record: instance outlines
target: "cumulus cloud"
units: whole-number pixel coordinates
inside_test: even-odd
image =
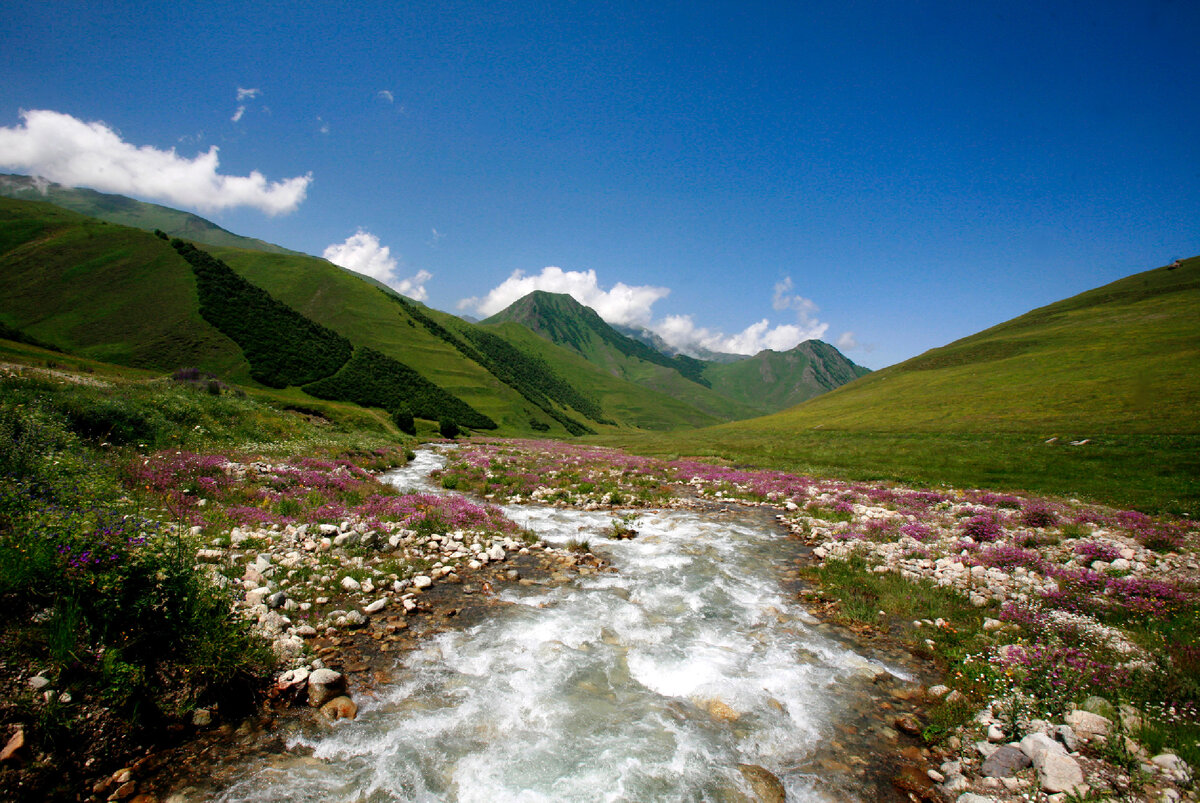
[[[382,89],[377,92],[377,97],[389,103],[394,103],[394,96],[392,92],[386,89]]]
[[[839,336],[835,344],[838,349],[842,351],[852,350],[860,348],[860,344],[857,340],[854,332],[850,331],[846,331]]]
[[[584,305],[592,308],[607,322],[619,325],[645,325],[650,321],[652,304],[670,294],[668,288],[644,285],[634,286],[618,283],[607,291],[600,288],[595,271],[567,271],[552,266],[544,268],[538,275],[527,275],[521,270],[514,271],[507,279],[482,298],[476,297],[463,299],[457,303],[460,310],[469,310],[486,317],[502,310],[517,300],[536,290],[568,294]]]
[[[827,324],[815,321],[807,325],[785,324],[774,326],[765,318],[732,335],[720,331],[697,326],[691,315],[674,315],[655,321],[648,327],[673,348],[685,353],[696,353],[700,349],[717,352],[753,355],[765,349],[785,351],[808,339],[819,339],[827,328]]]
[[[427,271],[421,269],[413,276],[401,279],[398,273],[400,265],[395,257],[391,255],[389,246],[383,246],[377,236],[361,228],[343,242],[330,245],[323,252],[324,258],[335,264],[385,283],[402,294],[419,301],[427,301],[428,293],[424,285],[434,276]]]
[[[47,110],[22,111],[23,126],[0,128],[0,166],[35,173],[62,184],[146,197],[203,210],[217,210],[245,206],[259,209],[271,215],[293,212],[305,198],[312,174],[269,183],[257,170],[244,177],[219,174],[218,148],[214,146],[190,159],[178,155],[174,149],[162,150],[149,146],[139,147],[124,141],[118,133],[102,122],[87,123],[69,115]]]

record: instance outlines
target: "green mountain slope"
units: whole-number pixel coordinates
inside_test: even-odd
[[[535,405],[446,340],[429,331],[411,311],[411,306],[397,299],[396,294],[320,258],[293,254],[274,254],[243,249],[213,247],[208,250],[234,268],[239,274],[306,316],[340,334],[358,346],[371,348],[408,366],[500,425],[504,431],[515,433],[545,432],[556,435],[571,434],[560,423],[548,419]]]
[[[1143,273],[1032,311],[1007,322],[870,375],[855,383],[774,417],[773,422],[799,427],[823,426],[828,428],[987,431],[998,429],[1044,432],[1089,430],[1158,433],[1196,433],[1200,427],[1200,257]]]
[[[856,365],[833,346],[818,340],[808,340],[785,352],[765,350],[754,356],[737,362],[719,363],[706,363],[703,374],[715,391],[765,412],[776,412],[793,406],[851,382],[869,373],[869,369]]]
[[[104,193],[84,188],[72,188],[35,177],[0,173],[0,196],[22,200],[45,201],[90,217],[147,231],[161,230],[171,236],[209,245],[238,247],[277,253],[296,253],[261,240],[236,235],[197,215],[164,206],[140,201],[121,195]]]
[[[621,426],[652,430],[672,430],[712,425],[722,420],[660,392],[647,388],[606,372],[574,351],[560,347],[515,321],[496,324],[484,324],[479,327],[491,332],[525,353],[537,356],[555,372],[588,397],[596,399],[604,414]]]
[[[1131,276],[1045,307],[878,372],[785,411],[760,418],[658,437],[638,436],[607,439],[643,452],[710,455],[821,475],[1033,491],[1083,497],[1152,512],[1200,515],[1200,257]]]
[[[37,340],[86,357],[129,366],[167,370],[190,365],[238,381],[249,380],[249,366],[239,346],[200,316],[197,283],[191,267],[167,242],[151,234],[89,218],[47,203],[0,199],[0,273],[5,291],[0,294],[0,321]]]
[[[745,418],[761,412],[753,407],[713,392],[702,375],[704,363],[685,357],[668,357],[642,342],[621,334],[606,323],[592,310],[582,305],[569,295],[535,291],[482,322],[485,326],[513,322],[522,325],[551,342],[573,351],[611,375],[656,391],[697,409],[708,415],[725,420]]]

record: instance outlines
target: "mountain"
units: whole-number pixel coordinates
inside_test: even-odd
[[[581,304],[569,295],[534,291],[498,313],[484,320],[483,325],[518,323],[551,342],[574,352],[613,376],[622,378],[674,398],[715,417],[726,420],[745,418],[758,414],[762,411],[712,391],[703,377],[704,363],[686,356],[669,357],[644,343],[619,333],[591,309]]]
[[[852,362],[833,346],[819,340],[807,340],[787,351],[764,350],[752,357],[729,363],[711,363],[706,365],[702,374],[714,391],[758,408],[764,412],[775,412],[788,408],[842,386],[870,373],[867,369]]]
[[[555,344],[566,347],[611,374],[651,388],[719,417],[739,419],[775,412],[838,387],[870,372],[846,359],[836,348],[820,341],[807,341],[784,353],[765,350],[755,356],[726,361],[731,355],[721,355],[722,362],[702,360],[680,353],[665,355],[659,347],[667,345],[647,330],[636,330],[641,337],[632,337],[605,322],[597,313],[568,295],[535,291],[485,320],[483,324],[518,323]],[[680,377],[690,381],[681,384]]]
[[[214,246],[229,246],[278,253],[297,253],[264,241],[234,234],[201,217],[187,212],[137,200],[121,195],[104,193],[84,188],[74,188],[51,182],[43,178],[0,173],[0,196],[23,200],[50,202],[60,207],[94,218],[147,231],[161,230],[170,236]]]
[[[940,429],[988,431],[1000,428],[1039,432],[1070,431],[1197,432],[1200,426],[1200,256],[1134,275],[1030,312],[1016,318],[869,375],[858,381],[772,418],[796,427]]]
[[[193,246],[70,211],[47,202],[0,198],[0,272],[7,292],[0,294],[0,336],[112,363],[167,372],[190,366],[268,393],[273,386],[291,404],[313,395],[389,410],[406,403],[420,419],[454,408],[460,424],[497,427],[506,434],[578,435],[612,427],[664,429],[713,425],[733,415],[709,412],[611,374],[518,326],[516,334],[470,323],[415,302],[378,283],[312,256],[225,246]],[[672,370],[675,382],[703,395],[709,391]],[[728,401],[712,395],[710,406],[731,406]]]

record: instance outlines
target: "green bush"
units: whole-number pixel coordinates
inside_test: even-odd
[[[397,427],[403,432],[410,435],[415,435],[416,431],[415,420],[412,412],[406,407],[401,407],[392,413],[393,420]]]
[[[449,439],[456,438],[460,433],[458,425],[452,418],[444,418],[439,421],[439,431],[442,437]]]

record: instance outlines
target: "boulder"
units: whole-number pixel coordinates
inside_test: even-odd
[[[320,707],[330,700],[341,695],[345,688],[345,679],[342,674],[331,669],[324,668],[313,671],[308,678],[308,693],[310,707]]]
[[[1086,740],[1098,736],[1108,736],[1112,721],[1106,717],[1083,710],[1076,710],[1066,714],[1065,721],[1073,730],[1077,736]]]
[[[1083,783],[1083,772],[1077,761],[1064,753],[1048,753],[1043,756],[1042,763],[1037,767],[1042,790],[1049,793],[1065,792],[1072,791],[1078,794]]]
[[[1012,777],[1019,771],[1032,765],[1032,761],[1022,750],[1010,745],[1003,745],[990,755],[982,766],[981,771],[984,776],[997,778]]]
[[[1063,745],[1044,733],[1034,733],[1026,736],[1019,742],[1020,751],[1025,754],[1035,766],[1040,766],[1045,755],[1053,753],[1062,754],[1066,752]]]

